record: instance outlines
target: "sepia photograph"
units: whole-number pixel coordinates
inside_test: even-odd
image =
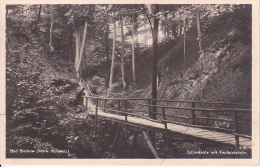
[[[145,159],[223,159],[241,159],[249,160],[253,158],[253,146],[260,147],[254,141],[253,120],[260,121],[253,113],[253,50],[253,4],[142,4],[137,2],[126,4],[113,3],[109,4],[5,4],[3,13],[5,17],[5,56],[5,78],[1,79],[5,82],[5,112],[5,128],[4,155],[6,160],[19,159],[59,159],[60,161],[70,159]]]

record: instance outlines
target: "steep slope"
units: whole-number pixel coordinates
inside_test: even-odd
[[[38,36],[32,34],[29,28],[21,26],[14,18],[7,19],[7,27],[6,38],[7,42],[6,63],[6,158],[85,158],[106,157],[105,153],[101,152],[101,148],[94,147],[101,140],[93,134],[93,125],[91,117],[87,120],[79,119],[76,116],[86,112],[85,108],[79,104],[75,99],[75,95],[79,90],[78,80],[75,77],[67,61],[62,59],[57,55],[48,53],[48,45]],[[20,150],[35,150],[31,153],[21,153]],[[61,153],[54,153],[58,150],[71,150]]]
[[[242,9],[233,14],[229,13],[215,18],[209,22],[202,22],[202,39],[204,52],[200,54],[198,53],[199,49],[197,39],[196,27],[194,26],[187,32],[186,47],[187,70],[183,69],[184,60],[183,59],[183,39],[179,40],[167,53],[162,56],[160,50],[159,70],[158,70],[162,77],[158,92],[159,96],[158,98],[171,99],[196,100],[217,101],[251,103],[251,84],[252,80],[251,75],[252,70],[251,61],[251,14],[249,10]],[[151,89],[149,83],[138,96],[149,97]],[[145,70],[139,70],[137,74],[147,82],[149,79],[149,73],[146,78],[144,74],[143,74]]]
[[[6,45],[7,43],[6,61],[6,157],[9,158],[130,158],[152,158],[153,156],[146,147],[138,143],[134,149],[129,146],[122,150],[120,144],[116,145],[112,151],[110,146],[113,141],[117,128],[116,124],[109,121],[101,121],[98,126],[98,129],[94,128],[94,119],[90,116],[86,117],[87,113],[86,108],[75,99],[75,95],[79,90],[78,80],[75,76],[70,68],[70,64],[65,60],[60,58],[60,55],[52,54],[48,52],[49,46],[40,37],[30,33],[30,29],[21,26],[12,18],[7,20]],[[94,82],[99,86],[99,82]],[[26,152],[30,149],[30,153]]]

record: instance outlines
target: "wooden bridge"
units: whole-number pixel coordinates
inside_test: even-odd
[[[165,141],[169,144],[168,140],[170,134],[180,135],[184,138],[200,141],[205,143],[216,144],[224,147],[228,146],[238,150],[239,148],[247,149],[251,149],[251,125],[251,116],[252,112],[251,105],[238,103],[214,102],[188,101],[174,100],[162,100],[130,98],[111,98],[87,96],[83,96],[83,103],[87,108],[89,112],[87,113],[95,116],[95,125],[99,119],[113,120],[112,121],[121,123],[125,130],[125,135],[127,135],[127,129],[132,128],[144,130],[155,131],[161,132],[165,137]],[[159,158],[145,131],[142,131],[147,142],[155,157]],[[152,101],[156,101],[157,105],[153,105]]]

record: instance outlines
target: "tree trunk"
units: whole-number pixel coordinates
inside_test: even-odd
[[[180,24],[179,29],[179,36],[178,34],[179,38],[181,36],[183,31],[183,28]]]
[[[177,31],[176,25],[173,25],[172,30],[172,34],[173,36],[175,41],[177,41],[178,36]]]
[[[186,18],[184,21],[184,72],[186,69]]]
[[[137,21],[138,15],[139,14],[135,13],[133,15],[134,26],[135,38],[135,42],[138,43],[139,43],[138,35],[137,30],[138,32],[138,26]]]
[[[152,63],[152,99],[157,99],[157,51],[158,35],[158,31],[159,19],[156,17],[154,17],[154,27],[153,42],[153,46]],[[155,4],[155,8],[154,15],[156,15],[159,11],[159,4]],[[156,105],[157,103],[157,101],[153,100],[152,103],[152,105]],[[156,119],[156,114],[152,114],[152,118],[155,119]],[[153,107],[153,113],[155,113],[157,109],[155,108],[157,107]]]
[[[58,54],[60,55],[61,54],[61,50],[62,42],[63,34],[62,33],[58,33],[59,37],[58,40],[59,38],[58,49]]]
[[[123,22],[121,19],[121,32],[122,44],[121,59],[121,67],[122,77],[123,89],[127,88],[126,87],[125,75],[124,62],[124,33],[123,26]]]
[[[197,15],[197,24],[198,38],[197,40],[199,41],[199,49],[200,49],[199,53],[203,52],[202,51],[202,42],[201,35],[200,22],[200,14],[198,10]]]
[[[134,33],[135,47],[135,58],[140,52],[140,47],[138,33],[138,26],[137,22],[138,14],[136,13],[133,14],[134,28]]]
[[[53,28],[54,20],[53,9],[53,5],[50,5],[50,9],[51,19],[50,34],[50,43],[49,44],[51,52],[54,52],[53,41]]]
[[[134,17],[135,17],[133,13],[133,17],[132,30],[132,66],[133,80],[134,84],[136,84],[136,78],[135,63],[135,23],[134,19],[135,21]]]
[[[169,28],[167,22],[164,21],[164,30],[166,34],[166,37],[169,37]],[[167,21],[168,14],[166,13],[165,12],[164,16]]]
[[[144,42],[144,49],[148,48],[147,47],[147,31],[145,31]],[[147,20],[145,20],[145,26],[147,24]]]
[[[42,7],[42,5],[40,5],[37,19],[35,26],[33,30],[33,34],[34,32],[37,36],[39,30],[38,25],[40,18],[41,11]]]
[[[115,55],[116,35],[116,21],[114,21],[113,26],[113,45],[112,56],[112,60],[110,72],[110,79],[109,84],[108,95],[110,96],[112,90],[113,78],[114,67]],[[114,12],[113,15],[114,17]]]
[[[107,64],[108,70],[109,71],[110,60],[109,59],[109,24],[107,20],[106,24],[105,37],[105,52],[107,60]],[[106,5],[106,10],[108,10],[108,5]],[[109,73],[108,74],[109,76]]]
[[[71,25],[69,28],[69,43],[68,41],[69,47],[68,45],[69,51],[69,62],[71,63],[72,62],[73,50],[73,31]],[[73,65],[72,66],[73,68]]]
[[[148,11],[151,15],[152,13],[152,8],[151,4],[149,4],[147,5]]]
[[[76,69],[77,77],[79,78],[81,77],[80,68],[81,70],[81,65],[83,57],[85,47],[87,32],[87,28],[88,24],[86,20],[85,22],[83,36],[82,42],[80,48],[79,57],[78,61],[76,65]]]
[[[108,67],[110,63],[109,54],[109,25],[107,22],[106,33],[105,43],[106,47],[105,45],[106,49],[105,47],[106,52],[107,64]]]
[[[75,33],[76,41],[75,39],[76,45],[76,49],[75,62],[74,67],[76,71],[76,67],[79,59],[80,51],[80,28],[79,27],[75,27]]]

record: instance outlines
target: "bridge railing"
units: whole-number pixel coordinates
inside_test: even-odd
[[[251,139],[252,136],[241,133],[239,129],[239,125],[244,124],[251,125],[251,121],[247,122],[239,120],[239,114],[243,113],[248,115],[252,113],[251,106],[250,104],[235,103],[221,102],[213,102],[193,101],[171,100],[155,99],[133,98],[109,98],[103,97],[83,96],[86,107],[88,99],[92,99],[96,104],[95,120],[97,121],[98,113],[98,109],[102,109],[103,111],[121,115],[125,116],[125,123],[127,123],[127,117],[129,116],[142,118],[150,121],[164,124],[166,135],[167,133],[167,123],[179,124],[180,125],[192,127],[208,129],[218,131],[225,131],[223,132],[234,134],[236,143],[236,147],[239,148],[239,137],[242,137]],[[233,124],[233,128],[219,127],[215,127],[207,125],[200,125],[196,123],[198,120],[215,121],[222,121],[229,122]],[[233,117],[233,120],[221,118],[206,117],[198,116],[197,112],[212,113],[227,113]],[[152,105],[152,101],[161,102],[180,103],[191,104],[191,107],[186,107],[169,105]],[[196,104],[225,105],[231,106],[231,108],[200,108],[196,107]],[[181,110],[182,112],[186,111],[190,113],[189,116],[178,115],[167,112],[167,110]],[[180,119],[189,120],[189,123],[185,123],[176,121],[170,118],[176,118]],[[131,107],[131,105],[140,106],[147,109],[136,109]],[[114,101],[113,106],[108,107],[108,101]],[[151,115],[156,115],[157,119],[153,119]]]

